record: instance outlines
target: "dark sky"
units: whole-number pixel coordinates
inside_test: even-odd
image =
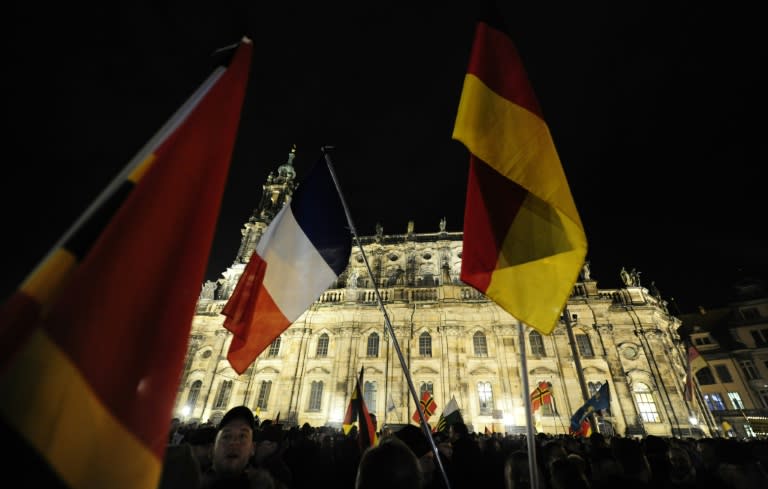
[[[5,159],[1,184],[5,254],[2,296],[9,294],[104,187],[224,58],[211,53],[247,34],[255,41],[253,68],[207,278],[216,280],[236,256],[242,226],[258,202],[264,177],[285,160],[291,145],[296,144],[299,180],[319,157],[320,145],[335,144],[334,163],[360,235],[371,234],[378,220],[386,233],[402,233],[411,219],[417,232],[434,232],[445,215],[449,231],[461,230],[469,152],[451,136],[474,27],[473,1],[450,6],[393,8],[391,3],[350,11],[339,7],[263,8],[260,2],[212,2],[205,8],[177,1],[86,8],[60,3],[46,7],[30,2],[9,8],[6,23],[13,26],[5,51]],[[552,133],[587,233],[593,276],[601,287],[618,287],[620,267],[640,269],[644,286],[652,282],[683,311],[722,304],[730,282],[742,275],[767,276],[768,246],[764,168],[766,161],[765,29],[756,8],[734,3],[655,9],[645,6],[562,6],[541,2],[508,2],[503,10]]]

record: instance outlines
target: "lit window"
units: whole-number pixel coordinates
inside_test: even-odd
[[[657,423],[661,421],[654,399],[649,387],[645,384],[641,383],[637,383],[634,388],[634,395],[639,412],[643,421]]]
[[[190,410],[194,409],[202,386],[202,381],[198,380],[191,385],[189,393],[187,399],[186,405],[190,407]]]
[[[704,399],[710,411],[716,411],[725,410],[726,408],[725,404],[721,395],[717,393],[703,393]]]
[[[728,392],[727,394],[729,399],[734,407],[734,409],[744,409],[744,405],[742,401],[738,392]]]
[[[326,357],[328,353],[329,340],[329,336],[325,333],[324,333],[319,337],[317,346],[316,355],[318,357]]]
[[[482,356],[484,357],[488,355],[487,343],[485,335],[481,332],[477,331],[473,336],[473,340],[474,352],[475,356]]]
[[[493,410],[493,397],[492,390],[490,382],[478,382],[478,395],[480,411],[480,415],[490,415]]]
[[[375,413],[376,409],[376,397],[377,387],[376,382],[366,381],[364,385],[364,390],[363,395],[365,403],[367,408],[370,413]]]

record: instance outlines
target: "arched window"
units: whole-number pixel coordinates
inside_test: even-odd
[[[202,381],[198,380],[193,382],[190,388],[186,404],[190,409],[190,411],[193,410],[197,402],[198,397],[202,386]]]
[[[364,387],[363,397],[367,408],[370,413],[375,413],[376,409],[376,397],[377,387],[376,382],[366,381]]]
[[[482,415],[491,415],[494,407],[493,400],[492,388],[490,382],[480,382],[477,384],[478,390],[478,394],[480,413]]]
[[[578,349],[581,356],[586,357],[594,357],[593,350],[588,335],[584,334],[576,334],[575,337]]]
[[[369,335],[367,342],[367,357],[378,357],[379,351],[379,335],[374,332]]]
[[[328,334],[324,333],[319,337],[317,346],[316,355],[318,357],[326,357],[328,353],[329,339]]]
[[[321,407],[321,403],[323,390],[323,381],[313,381],[311,384],[311,390],[308,408],[308,411],[320,411]]]
[[[421,399],[425,391],[426,392],[433,393],[433,383],[431,382],[422,382],[420,386],[420,395],[419,399]]]
[[[542,356],[546,356],[544,344],[541,334],[536,331],[531,331],[529,335],[529,339],[531,350],[532,355]]]
[[[277,356],[280,350],[281,341],[281,337],[277,337],[270,345],[268,351],[268,355],[269,357],[273,357]]]
[[[633,390],[638,409],[642,419],[645,422],[652,422],[657,423],[661,421],[657,408],[650,389],[646,384],[640,383],[635,383]]]
[[[221,409],[225,408],[228,404],[231,393],[233,382],[232,380],[226,380],[221,382],[218,391],[214,405],[214,409]]]
[[[432,357],[432,345],[430,333],[424,332],[419,336],[419,355],[425,357]]]
[[[473,336],[473,340],[474,352],[475,356],[481,356],[483,357],[488,356],[488,353],[486,337],[482,332],[478,331]]]
[[[260,387],[257,402],[257,407],[263,410],[267,410],[268,401],[271,389],[272,381],[262,381]]]

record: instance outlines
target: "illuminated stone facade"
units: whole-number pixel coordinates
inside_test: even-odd
[[[237,375],[225,359],[232,336],[222,327],[223,317],[220,313],[264,228],[280,205],[290,200],[296,178],[289,160],[265,183],[263,200],[243,229],[242,243],[234,263],[218,281],[204,284],[193,323],[189,349],[175,408],[184,419],[217,421],[230,406],[246,404],[265,419],[279,416],[287,424],[340,425],[360,368],[364,368],[365,397],[380,426],[385,423],[408,423],[415,408],[400,361],[377,302],[373,283],[377,285],[416,391],[429,387],[438,405],[433,422],[453,395],[467,423],[476,431],[491,430],[518,433],[525,432],[524,398],[543,380],[552,384],[554,405],[535,412],[536,428],[551,433],[567,432],[570,416],[584,401],[566,325],[561,322],[552,335],[542,336],[525,327],[523,331],[530,385],[521,385],[519,323],[487,298],[459,280],[463,234],[445,231],[445,221],[436,224],[434,232],[416,233],[412,221],[403,234],[385,234],[379,225],[376,236],[360,237],[373,274],[368,273],[360,248],[353,247],[348,268],[336,282],[241,375]],[[626,286],[619,289],[600,289],[586,266],[567,304],[586,389],[594,390],[607,380],[612,394],[610,414],[601,420],[601,428],[624,434],[709,434],[710,428],[699,405],[684,402],[685,353],[677,332],[680,321],[669,314],[664,301],[639,284],[639,274],[622,276]]]

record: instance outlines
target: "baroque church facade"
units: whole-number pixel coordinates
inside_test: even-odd
[[[664,300],[640,284],[639,274],[622,271],[623,288],[601,290],[586,264],[568,300],[566,313],[551,335],[543,335],[523,325],[482,294],[459,280],[462,251],[462,232],[448,232],[443,218],[432,232],[415,233],[413,221],[402,233],[388,234],[378,225],[374,236],[359,237],[371,270],[370,274],[360,248],[353,246],[348,267],[336,281],[239,376],[225,359],[233,335],[222,327],[224,317],[220,314],[268,223],[289,200],[297,185],[292,150],[287,161],[267,178],[259,205],[242,230],[241,244],[234,262],[217,282],[204,283],[193,321],[187,355],[174,410],[181,419],[217,422],[232,405],[248,405],[263,419],[280,418],[281,423],[340,426],[360,370],[364,371],[363,394],[370,412],[377,414],[378,425],[409,423],[416,407],[401,363],[405,363],[418,397],[427,389],[433,394],[437,406],[432,425],[451,398],[455,397],[467,424],[475,431],[525,433],[526,420],[524,398],[542,382],[549,383],[553,401],[534,412],[536,430],[551,433],[567,433],[571,415],[606,381],[610,386],[610,410],[598,420],[599,430],[627,435],[660,435],[707,436],[715,433],[715,422],[697,394],[689,403],[685,399],[686,352],[677,331],[681,321],[669,313]],[[377,287],[397,342],[392,341],[377,299]],[[529,383],[523,386],[521,370],[523,348]]]

